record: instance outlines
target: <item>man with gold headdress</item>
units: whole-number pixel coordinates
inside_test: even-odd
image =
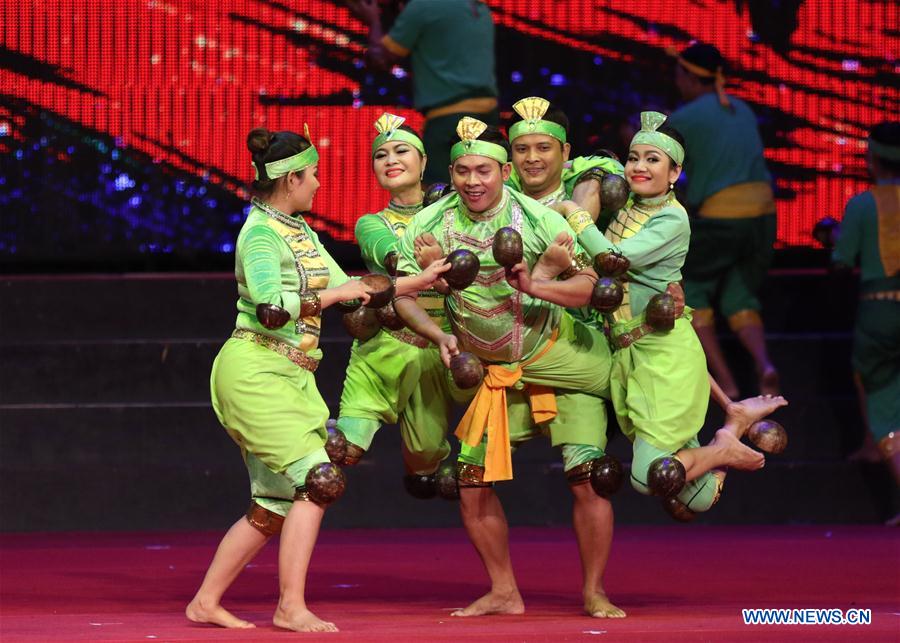
[[[450,173],[456,191],[416,214],[400,244],[399,272],[418,273],[415,239],[426,232],[437,239],[445,253],[463,249],[473,252],[481,263],[474,284],[462,290],[452,290],[445,301],[454,336],[444,332],[415,306],[412,297],[398,297],[394,304],[409,326],[439,346],[446,365],[461,348],[475,354],[486,366],[487,373],[456,433],[462,442],[458,470],[462,519],[491,579],[491,591],[455,615],[468,616],[496,613],[520,613],[525,609],[511,567],[506,519],[492,483],[512,478],[511,452],[515,445],[541,432],[548,432],[554,445],[561,446],[567,477],[578,473],[581,466],[602,456],[606,440],[606,414],[602,396],[608,396],[609,347],[601,332],[573,320],[563,308],[586,305],[597,275],[589,268],[572,270],[565,280],[531,279],[531,270],[549,248],[572,241],[566,221],[553,210],[503,185],[511,173],[506,141],[500,132],[473,118],[462,118],[456,131],[462,139],[452,147]],[[597,533],[596,509],[610,511],[609,504],[580,479],[571,484],[575,498],[574,521],[585,572],[583,592],[585,610],[593,616],[625,616],[606,597],[601,583],[610,543]],[[492,245],[496,233],[503,227],[513,228],[522,238],[523,259],[507,270],[494,259]],[[525,392],[507,400],[507,388]]]
[[[778,376],[767,350],[758,294],[771,263],[776,232],[775,203],[755,115],[746,103],[724,92],[724,59],[714,46],[697,43],[686,48],[677,58],[675,82],[683,98],[690,102],[671,114],[668,123],[684,136],[686,154],[684,171],[687,176],[687,208],[691,213],[691,246],[683,269],[686,303],[696,310],[692,322],[704,348],[711,372],[729,397],[737,398],[738,388],[719,345],[715,329],[714,310],[718,309],[754,360],[761,394],[779,393]]]

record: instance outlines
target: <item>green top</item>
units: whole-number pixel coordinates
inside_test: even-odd
[[[318,345],[321,323],[320,316],[300,318],[301,293],[340,286],[349,279],[323,246],[315,233],[301,216],[290,217],[273,209],[267,211],[254,204],[238,236],[235,260],[235,274],[238,290],[236,327],[273,337],[309,353],[312,358],[322,358]],[[277,305],[287,310],[292,320],[280,329],[270,330],[261,325],[256,316],[256,306],[262,303]]]
[[[588,225],[579,236],[579,241],[593,257],[599,253],[615,250],[623,254],[631,263],[626,282],[626,297],[620,310],[614,316],[617,321],[626,321],[642,314],[650,298],[654,295],[665,291],[669,283],[681,281],[681,269],[689,247],[690,227],[686,211],[671,192],[665,196],[648,200],[637,199],[632,195],[625,207],[617,213],[604,235],[594,224]]]
[[[482,3],[471,0],[411,0],[398,16],[388,36],[410,52],[412,66],[415,108],[422,112],[467,98],[498,95],[494,59],[494,23],[489,8]]]
[[[729,186],[750,182],[771,182],[771,177],[765,164],[762,141],[758,129],[756,117],[747,104],[740,99],[729,95],[733,109],[722,107],[715,92],[701,96],[683,106],[670,115],[666,124],[675,128],[685,139],[685,159],[683,168],[688,182],[686,202],[692,210],[697,209],[707,198]]]
[[[851,198],[846,205],[838,236],[832,256],[832,261],[852,267],[859,264],[861,281],[881,280],[888,276],[882,260],[879,243],[879,227],[878,214],[875,199],[871,191],[866,191]]]
[[[531,297],[512,288],[505,279],[505,271],[493,258],[492,246],[494,235],[499,228],[509,226],[519,231],[523,239],[524,259],[531,268],[559,233],[569,229],[564,219],[554,211],[513,190],[504,188],[501,202],[492,210],[481,213],[470,213],[457,193],[450,194],[423,210],[414,217],[401,241],[398,269],[411,274],[421,272],[413,255],[413,240],[425,231],[435,235],[446,254],[462,247],[471,251],[480,259],[480,270],[475,282],[463,291],[454,290],[446,299],[446,307],[454,332],[460,340],[461,347],[492,363],[514,363],[528,358],[540,349],[558,325],[563,308],[544,300]]]
[[[364,261],[369,271],[383,274],[387,273],[384,261],[387,254],[393,251],[399,253],[400,239],[404,236],[408,226],[414,215],[422,209],[420,204],[413,206],[402,206],[390,203],[387,208],[376,214],[363,215],[356,223],[355,234]],[[434,321],[443,328],[448,328],[443,303],[445,297],[432,288],[419,293],[417,300],[418,305],[425,310]]]

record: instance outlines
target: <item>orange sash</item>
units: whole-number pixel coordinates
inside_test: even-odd
[[[479,446],[487,429],[487,440],[484,481],[488,482],[513,479],[506,389],[513,386],[521,379],[524,367],[537,361],[554,345],[558,334],[556,330],[545,346],[539,353],[527,361],[519,363],[513,371],[498,365],[488,366],[486,375],[474,398],[456,429],[455,434],[460,440],[472,447]],[[549,422],[558,414],[554,389],[543,385],[528,384],[526,388],[533,420],[537,423]]]

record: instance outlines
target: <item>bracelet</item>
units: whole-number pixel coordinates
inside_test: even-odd
[[[300,294],[301,307],[300,312],[300,317],[312,317],[319,316],[321,312],[321,300],[318,293],[314,291],[308,291]]]
[[[594,223],[594,222],[589,213],[582,208],[579,208],[567,215],[566,220],[570,227],[576,235],[580,235],[588,226]]]
[[[561,273],[558,278],[562,280],[567,280],[573,277],[591,265],[589,258],[584,253],[580,253],[573,257],[571,266]]]

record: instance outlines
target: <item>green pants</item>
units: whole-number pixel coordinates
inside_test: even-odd
[[[775,213],[756,217],[724,219],[699,217],[691,219],[691,232],[690,247],[683,269],[685,297],[687,305],[695,309],[716,309],[727,318],[743,310],[761,310],[758,295],[772,261],[777,225]]]
[[[700,444],[695,436],[678,449],[666,450],[660,449],[639,438],[634,441],[631,474],[631,485],[639,492],[646,495],[651,495],[647,483],[647,473],[651,464],[658,458],[674,455],[680,449],[698,448]],[[691,510],[695,512],[704,512],[711,508],[718,499],[720,488],[719,480],[712,473],[708,472],[691,481],[687,482],[677,498]]]
[[[866,405],[869,427],[877,443],[889,433],[900,429],[900,302],[890,301],[864,300],[859,303],[853,341],[853,367],[860,375],[866,396]]]
[[[354,341],[344,383],[337,426],[352,443],[367,450],[381,425],[399,422],[403,447],[404,462],[408,472],[424,474],[433,472],[450,453],[450,446],[447,440],[447,417],[451,403],[447,370],[441,361],[438,350],[432,347],[422,348],[400,341],[386,332],[381,332],[366,342]]]
[[[329,460],[324,448],[328,410],[316,386],[313,374],[273,351],[247,340],[232,338],[225,343],[214,361],[211,377],[212,408],[230,436],[241,448],[251,481],[251,496],[264,507],[285,516],[292,501],[295,488],[304,486],[306,474],[314,466]]]

